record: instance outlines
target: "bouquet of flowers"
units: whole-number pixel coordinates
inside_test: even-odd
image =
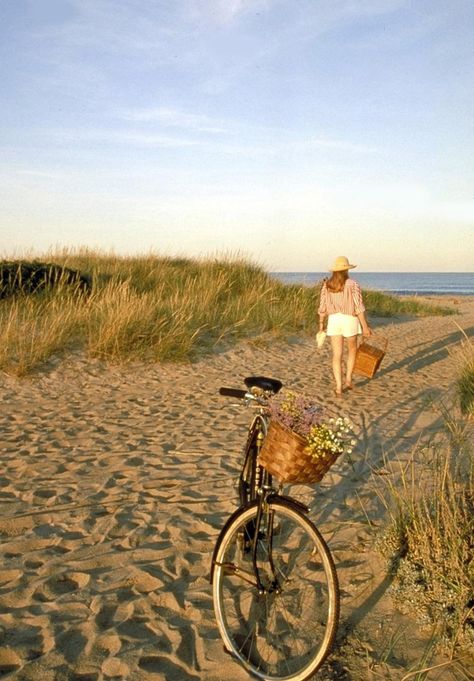
[[[310,430],[307,436],[308,445],[307,450],[314,460],[322,457],[327,453],[331,453],[338,456],[344,453],[348,454],[352,453],[352,449],[356,444],[356,440],[351,437],[353,433],[352,425],[346,417],[340,417],[336,419],[330,417],[329,422],[313,426]]]
[[[272,423],[277,424],[293,434],[299,439],[300,445],[299,457],[303,453],[320,472],[319,479],[341,454],[350,453],[357,442],[353,438],[353,429],[348,419],[344,417],[325,419],[323,407],[315,404],[303,396],[291,391],[283,391],[272,399],[269,406]],[[287,452],[298,451],[297,448],[288,448]],[[269,457],[264,457],[264,461],[269,462]],[[270,472],[277,474],[275,470]]]
[[[305,397],[292,391],[283,391],[272,398],[269,405],[270,409],[271,419],[277,422],[284,427],[302,437],[306,437],[314,426],[320,426],[323,422],[323,410],[321,406],[316,405]]]

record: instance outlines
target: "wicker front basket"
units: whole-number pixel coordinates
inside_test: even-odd
[[[327,452],[315,461],[306,450],[307,444],[304,438],[285,428],[273,420],[269,425],[268,432],[259,455],[259,464],[275,477],[284,483],[296,483],[305,484],[319,482],[337,459],[339,455],[331,452]]]

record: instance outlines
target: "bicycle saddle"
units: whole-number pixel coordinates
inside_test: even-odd
[[[245,386],[250,389],[253,387],[257,387],[265,391],[270,391],[276,394],[282,387],[284,385],[278,380],[263,376],[252,376],[244,379]]]

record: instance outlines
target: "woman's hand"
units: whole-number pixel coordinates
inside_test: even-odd
[[[366,316],[364,312],[363,312],[358,315],[358,317],[362,330],[362,335],[365,336],[369,337],[373,335],[373,333],[368,323]]]

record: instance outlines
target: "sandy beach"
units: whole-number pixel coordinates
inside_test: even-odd
[[[326,536],[336,562],[343,599],[337,648],[316,678],[323,680],[401,679],[423,652],[431,633],[409,616],[397,613],[391,600],[386,565],[374,548],[374,538],[383,521],[383,508],[373,490],[374,471],[382,471],[385,457],[407,457],[416,445],[442,436],[442,405],[452,400],[461,328],[470,336],[474,331],[474,298],[446,298],[441,301],[457,310],[455,316],[401,319],[371,319],[374,330],[390,339],[388,353],[375,380],[355,379],[355,390],[336,401],[332,393],[328,343],[318,352],[312,338],[248,341],[192,364],[107,366],[79,355],[58,359],[25,380],[1,376],[0,461],[0,677],[31,681],[90,681],[121,678],[133,681],[244,681],[250,677],[224,651],[215,624],[209,576],[212,549],[219,530],[236,505],[235,482],[250,412],[217,394],[220,386],[242,387],[245,375],[268,375],[328,406],[330,412],[350,416],[359,441],[352,465],[341,459],[319,486],[296,490],[311,504],[311,516]],[[395,631],[403,632],[391,657],[382,663],[381,654]],[[448,667],[431,672],[426,679],[456,680]]]

